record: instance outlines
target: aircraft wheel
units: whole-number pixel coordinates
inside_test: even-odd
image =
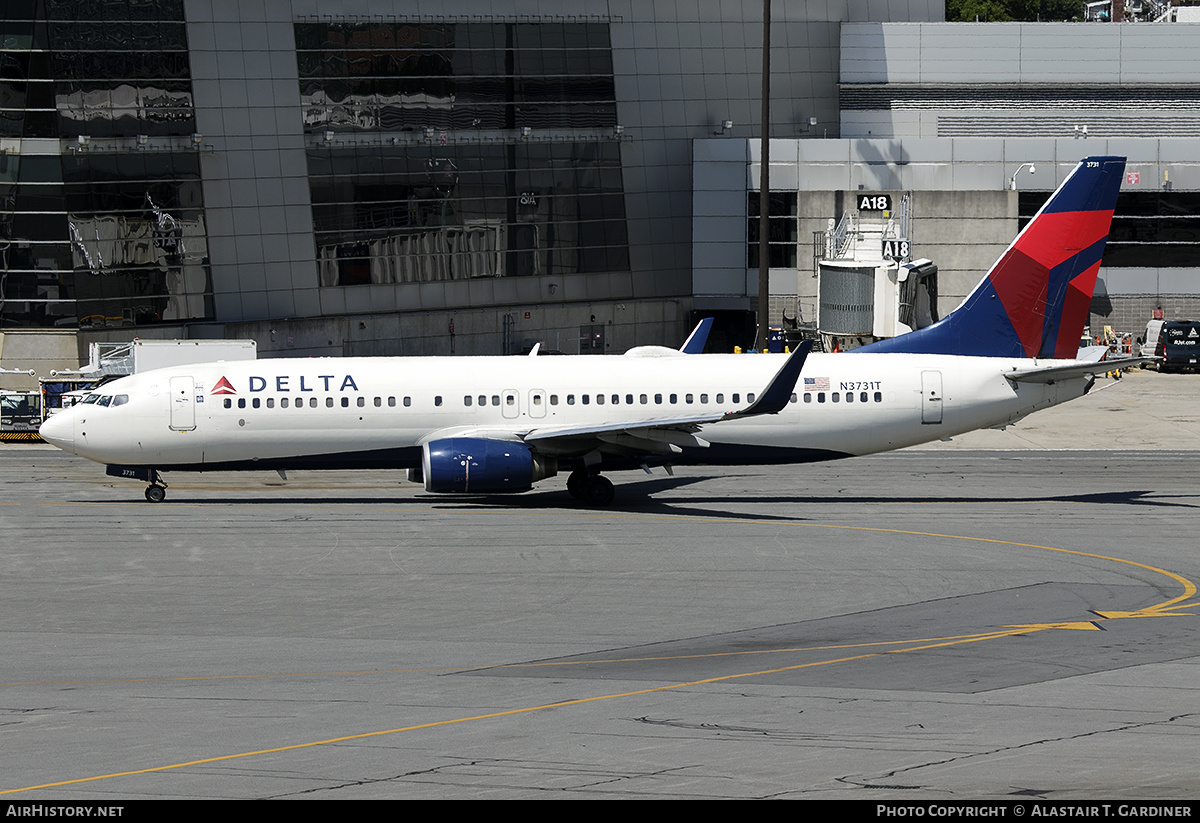
[[[598,507],[607,506],[613,501],[615,494],[613,484],[606,478],[601,475],[595,475],[588,478],[583,491],[583,498],[587,504]]]
[[[164,487],[156,485],[151,485],[146,489],[145,494],[147,501],[154,503],[162,502],[165,498],[166,494],[166,490]]]
[[[583,499],[584,495],[584,491],[588,481],[588,476],[586,472],[582,471],[574,471],[568,476],[567,483],[567,490],[571,497],[577,500]]]

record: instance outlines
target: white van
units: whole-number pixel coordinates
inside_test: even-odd
[[[1147,324],[1145,335],[1143,336],[1140,351],[1140,356],[1154,356],[1158,345],[1161,332],[1163,325],[1166,321],[1161,319],[1152,319]]]

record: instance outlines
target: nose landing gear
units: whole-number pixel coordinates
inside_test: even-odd
[[[151,484],[145,491],[145,496],[147,501],[153,503],[160,503],[166,498],[166,484],[156,470],[151,469],[149,472],[149,480]]]
[[[162,502],[165,498],[167,485],[162,479],[157,470],[143,466],[127,466],[111,464],[106,467],[106,475],[113,477],[142,480],[151,484],[145,491],[145,497],[147,501],[154,503]]]

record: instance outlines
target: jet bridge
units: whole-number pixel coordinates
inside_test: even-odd
[[[837,225],[830,219],[830,229],[815,236],[818,302],[817,327],[826,351],[850,349],[925,327],[937,321],[937,267],[930,259],[911,260],[911,240],[909,232],[910,196],[905,194],[894,209],[891,194],[860,194],[856,199],[857,208],[847,211]]]

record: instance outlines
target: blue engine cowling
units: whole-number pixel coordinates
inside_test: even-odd
[[[429,442],[422,447],[422,470],[425,489],[430,492],[445,493],[489,493],[522,492],[531,489],[534,482],[557,474],[555,461],[537,454],[527,445],[519,441],[507,441],[477,438],[448,438]]]

